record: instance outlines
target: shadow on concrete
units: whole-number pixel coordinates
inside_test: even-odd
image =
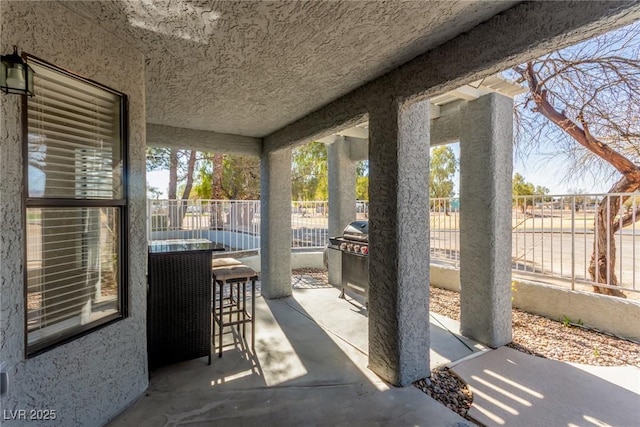
[[[460,334],[460,326],[459,322],[435,313],[430,313],[430,365],[431,369],[443,366],[466,357],[474,353],[486,350],[486,347],[465,337]]]
[[[206,357],[162,368],[152,373],[150,386],[144,397],[109,425],[115,426],[166,426],[267,425],[337,425],[352,426],[467,425],[464,419],[413,387],[395,388],[382,381],[367,368],[368,357],[361,350],[357,337],[366,336],[366,318],[347,301],[337,298],[339,291],[334,288],[294,290],[294,296],[278,300],[256,299],[256,352],[252,355],[235,333],[226,334],[223,358],[214,357],[211,365],[207,366]]]
[[[474,396],[473,406],[467,415],[487,426],[551,426],[638,426],[640,399],[640,369],[632,366],[614,367],[600,367],[572,364],[536,357],[506,347],[502,347],[452,367],[453,372],[469,385]]]

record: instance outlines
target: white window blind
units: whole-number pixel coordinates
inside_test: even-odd
[[[35,72],[34,87],[38,92],[28,103],[29,197],[64,198],[122,199],[122,189],[120,180],[122,165],[120,161],[121,129],[120,123],[121,97],[35,63],[32,67]]]
[[[27,178],[26,221],[27,353],[33,354],[123,315],[123,286],[126,282],[123,259],[126,251],[124,242],[126,203],[122,177],[125,173],[123,120],[125,96],[34,59],[28,62],[35,71],[34,86],[35,96],[27,100]]]

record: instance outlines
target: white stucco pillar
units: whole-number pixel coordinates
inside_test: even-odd
[[[425,101],[403,106],[389,99],[369,112],[369,176],[370,182],[369,241],[369,368],[394,385],[407,385],[418,379],[429,376],[429,211],[428,202],[429,170],[429,102]]]
[[[497,94],[489,94],[467,104],[462,110],[462,122],[460,138],[460,227],[461,333],[492,347],[497,347],[510,342],[512,336],[511,313],[511,228],[513,117],[513,99]]]
[[[350,158],[350,146],[343,136],[335,136],[334,142],[327,145],[329,198],[328,232],[330,236],[341,236],[345,226],[356,219],[356,163]],[[335,286],[341,286],[342,280],[342,259],[341,252],[329,249],[328,253],[329,269],[329,283]]]
[[[291,287],[291,149],[284,149],[264,154],[261,159],[261,200],[260,223],[261,239],[260,243],[261,253],[261,292],[264,297],[269,299],[280,298],[290,296],[292,292]]]

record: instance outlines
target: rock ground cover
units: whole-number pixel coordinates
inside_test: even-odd
[[[526,353],[555,360],[601,366],[612,366],[631,365],[640,367],[640,344],[632,342],[575,325],[568,319],[555,320],[513,309],[513,341],[509,347]],[[472,403],[472,395],[467,386],[444,367],[432,370],[430,378],[417,381],[414,385],[433,398],[465,417]],[[430,310],[437,313],[459,321],[460,316],[459,293],[432,287],[430,291]],[[328,286],[326,271],[318,269],[299,269],[292,272],[294,276],[306,278],[323,285]]]
[[[526,353],[559,361],[580,363],[599,366],[612,366],[631,365],[640,367],[640,344],[629,341],[591,330],[570,323],[569,319],[558,321],[513,309],[513,342],[507,346]],[[430,310],[459,321],[460,316],[459,299],[459,293],[433,287],[431,291]]]
[[[509,347],[530,354],[555,360],[601,366],[612,366],[631,365],[640,367],[640,344],[583,328],[578,325],[572,325],[568,318],[563,321],[556,321],[540,316],[513,309],[513,340]],[[431,378],[418,381],[413,385],[466,418],[472,403],[472,396],[467,386],[445,368],[433,370]],[[459,321],[460,316],[459,293],[431,286],[430,295],[430,310]]]

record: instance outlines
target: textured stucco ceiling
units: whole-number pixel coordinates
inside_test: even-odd
[[[147,121],[151,123],[259,137],[269,134],[418,55],[452,38],[518,2],[503,1],[309,1],[303,2],[151,0],[64,2],[67,7],[133,44],[147,56]]]

